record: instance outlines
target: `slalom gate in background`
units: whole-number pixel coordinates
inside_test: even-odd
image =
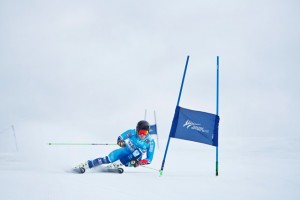
[[[18,146],[16,134],[15,130],[14,125],[12,125],[4,129],[0,130],[0,152],[18,152]]]
[[[157,142],[157,146],[159,150],[159,144],[158,133],[157,128],[156,113],[154,109],[154,124],[150,124],[149,133],[149,134],[154,135],[156,135]],[[146,120],[147,116],[147,110],[145,110],[145,115],[144,119]]]

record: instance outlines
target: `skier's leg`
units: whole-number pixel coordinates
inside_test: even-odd
[[[108,164],[114,162],[124,156],[128,154],[128,152],[127,148],[121,148],[113,151],[107,156],[98,158],[93,160],[88,160],[87,162],[88,168],[92,168],[103,164]]]
[[[98,158],[93,160],[89,160],[87,161],[88,163],[88,168],[91,168],[104,164],[112,163],[111,162],[107,156],[106,156],[102,158]]]
[[[141,150],[138,147],[136,150],[129,154],[124,156],[121,158],[120,159],[121,163],[126,166],[129,167],[130,167],[134,166],[137,161],[141,160],[143,154]]]
[[[114,162],[127,155],[131,153],[129,149],[127,148],[120,148],[118,149],[117,149],[111,152],[108,156],[109,160],[112,162]]]

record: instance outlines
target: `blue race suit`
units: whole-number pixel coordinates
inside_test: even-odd
[[[130,129],[121,134],[118,138],[118,140],[120,139],[125,140],[126,144],[126,146],[115,150],[113,151],[107,156],[103,158],[99,158],[88,162],[90,168],[93,167],[103,164],[105,164],[113,162],[120,160],[120,162],[126,166],[131,166],[130,161],[133,160],[141,160],[142,158],[143,153],[146,153],[146,158],[145,158],[148,162],[149,165],[152,161],[154,154],[155,147],[155,143],[149,133],[144,139],[140,139],[135,129]]]

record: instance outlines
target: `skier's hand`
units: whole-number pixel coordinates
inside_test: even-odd
[[[148,160],[146,159],[145,159],[138,161],[138,164],[141,165],[147,165],[148,164]]]
[[[133,160],[130,162],[132,166],[133,165],[135,167],[139,167],[139,166],[148,164],[148,160],[146,159],[144,159],[139,161]]]
[[[125,141],[120,139],[120,140],[117,141],[117,144],[121,147],[125,147],[126,146],[126,142]]]

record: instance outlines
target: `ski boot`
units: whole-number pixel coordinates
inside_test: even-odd
[[[79,164],[80,165],[75,166],[74,170],[79,173],[85,173],[86,169],[89,169],[88,160],[87,162]]]
[[[125,166],[119,161],[115,161],[117,162],[111,163],[107,166],[106,165],[106,169],[110,172],[117,172],[121,174],[124,172],[123,166]]]

